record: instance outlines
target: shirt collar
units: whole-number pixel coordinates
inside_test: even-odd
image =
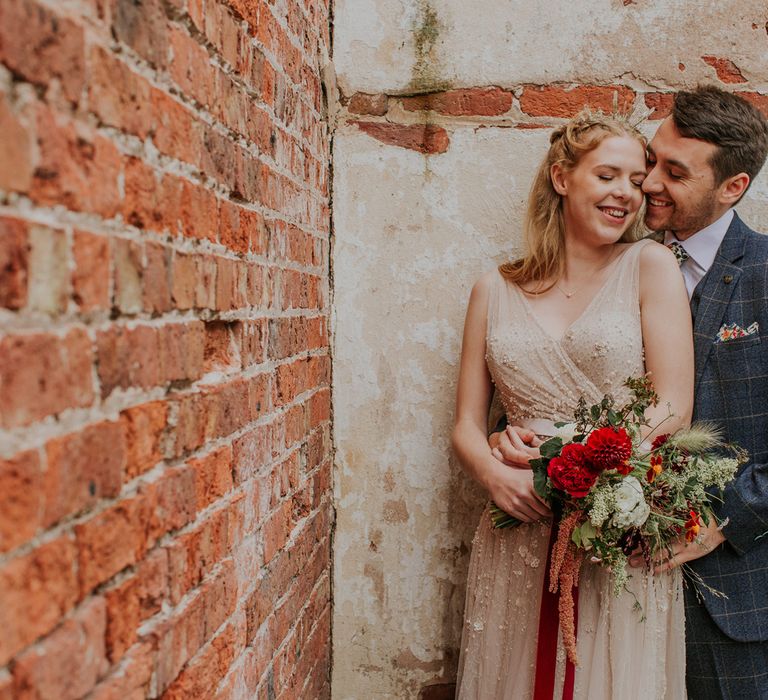
[[[711,224],[697,232],[684,241],[679,241],[671,231],[665,231],[664,241],[665,245],[673,241],[678,241],[695,263],[705,271],[709,269],[713,263],[722,242],[732,221],[734,214],[733,209],[728,209],[721,217]]]

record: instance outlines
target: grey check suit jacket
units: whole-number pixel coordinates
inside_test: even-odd
[[[704,603],[714,622],[729,637],[737,641],[768,641],[768,477],[768,237],[754,232],[735,215],[712,266],[693,292],[691,306],[694,322],[695,379],[694,420],[712,421],[723,428],[726,438],[749,451],[750,461],[740,469],[735,481],[723,493],[723,503],[718,506],[718,515],[729,520],[723,531],[727,541],[709,554],[691,563],[693,569],[713,588],[726,594],[727,598],[719,598],[703,590]],[[735,323],[745,329],[756,321],[760,326],[756,334],[715,344],[721,325]]]

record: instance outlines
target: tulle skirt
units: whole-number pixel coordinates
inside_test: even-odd
[[[634,570],[627,589],[615,597],[608,571],[597,565],[586,563],[582,569],[578,592],[577,653],[579,660],[575,676],[574,698],[588,700],[680,700],[686,697],[685,674],[684,603],[680,570],[658,576],[641,570]],[[524,700],[532,697],[535,676],[539,607],[545,578],[550,525],[537,523],[504,530],[492,529],[487,508],[482,516],[474,538],[468,577],[457,690],[459,700]],[[555,699],[561,697],[565,668],[565,649],[558,643]]]

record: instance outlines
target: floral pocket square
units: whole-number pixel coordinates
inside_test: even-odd
[[[758,322],[754,322],[745,329],[734,323],[728,324],[723,324],[719,330],[714,343],[724,343],[732,340],[757,334],[759,330]]]

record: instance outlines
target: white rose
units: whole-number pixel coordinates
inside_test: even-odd
[[[615,509],[612,519],[612,524],[618,528],[638,527],[645,523],[650,513],[650,508],[644,499],[642,487],[639,481],[633,476],[626,476],[619,485],[614,488],[615,500]]]

